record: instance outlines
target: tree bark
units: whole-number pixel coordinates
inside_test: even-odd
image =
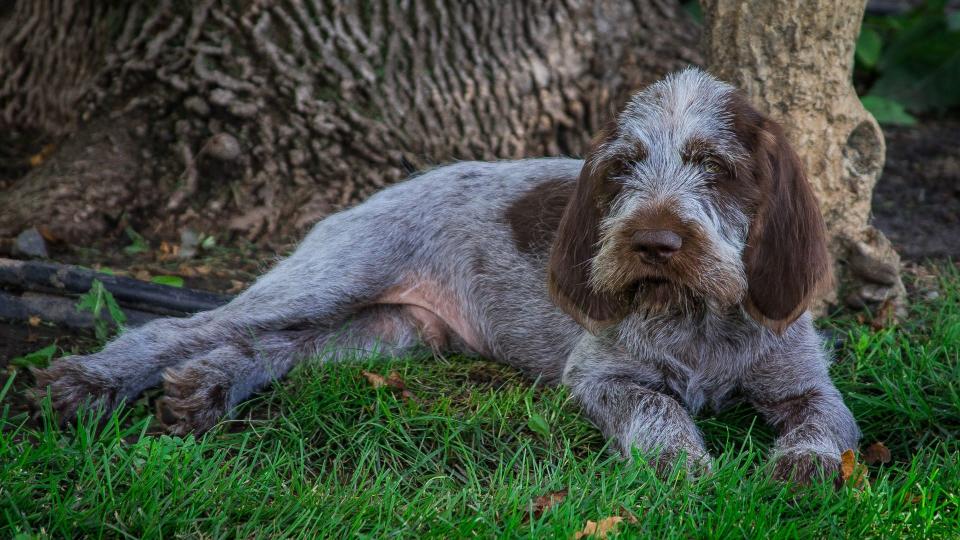
[[[480,0],[371,0],[350,2],[310,0],[106,2],[98,0],[31,0],[0,7],[0,132],[55,141],[55,150],[0,195],[0,236],[12,236],[32,224],[62,240],[83,243],[131,224],[146,235],[175,238],[183,226],[214,233],[228,226],[251,238],[291,238],[318,219],[420,169],[452,160],[512,158],[581,153],[592,135],[633,90],[685,64],[700,63],[698,29],[675,0]]]
[[[883,135],[876,121],[862,106],[851,83],[854,50],[865,6],[865,0],[702,0],[705,19],[704,42],[708,66],[713,73],[743,89],[756,105],[782,123],[799,153],[818,198],[830,235],[842,299],[853,306],[880,305],[889,300],[899,305],[905,294],[899,275],[899,257],[882,233],[870,225],[871,193],[883,167],[885,152]],[[825,299],[831,303],[839,298],[836,290]]]

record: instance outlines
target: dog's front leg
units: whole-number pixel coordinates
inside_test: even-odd
[[[744,386],[750,400],[757,409],[779,432],[774,448],[772,474],[777,480],[807,483],[818,477],[827,477],[839,471],[842,451],[856,448],[860,433],[853,416],[829,377],[826,357],[811,327],[808,334],[799,340],[789,340],[759,361],[744,380]]]
[[[616,449],[629,460],[634,447],[649,461],[661,476],[668,474],[680,456],[685,456],[688,470],[701,471],[709,468],[709,456],[705,448],[701,434],[685,408],[673,398],[656,390],[663,385],[657,372],[652,366],[632,357],[612,340],[586,335],[570,355],[564,372],[563,381],[569,388],[585,414],[615,445]]]

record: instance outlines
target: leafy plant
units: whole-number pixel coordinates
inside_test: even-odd
[[[57,349],[56,344],[51,344],[45,347],[10,360],[11,365],[22,368],[27,367],[39,367],[43,368],[47,366],[55,354]]]
[[[878,96],[872,95],[861,97],[862,104],[875,118],[879,122],[883,124],[902,125],[908,126],[917,124],[917,119],[906,111],[903,105],[899,102]]]
[[[960,13],[947,13],[945,0],[931,0],[915,10],[900,15],[866,16],[857,44],[855,56],[858,79],[868,81],[862,100],[865,107],[882,123],[908,125],[916,122],[912,115],[960,106],[960,36]]]
[[[158,275],[150,279],[152,283],[170,286],[180,288],[184,286],[184,281],[182,277],[170,275]]]
[[[124,248],[125,253],[132,255],[148,251],[150,248],[149,244],[143,236],[136,232],[133,228],[129,226],[125,228],[125,233],[132,243]]]
[[[99,280],[93,280],[90,290],[79,298],[76,307],[78,311],[88,311],[93,314],[95,335],[98,341],[105,343],[110,336],[110,329],[111,323],[121,332],[126,321],[126,317],[113,296]]]

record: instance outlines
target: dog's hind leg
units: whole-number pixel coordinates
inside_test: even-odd
[[[339,327],[399,279],[405,263],[410,260],[410,233],[399,224],[383,228],[371,227],[371,220],[384,219],[382,208],[361,206],[353,210],[338,214],[318,224],[297,251],[226,306],[185,319],[161,319],[125,332],[99,352],[90,355],[65,358],[36,373],[40,395],[49,393],[53,407],[62,421],[70,421],[84,403],[108,411],[123,401],[132,399],[148,388],[160,384],[162,371],[207,354],[219,358],[235,355],[232,348],[252,336],[267,340],[286,329],[306,326]],[[265,377],[270,378],[285,371],[272,368]]]
[[[180,435],[205,432],[233,408],[254,392],[286,374],[298,362],[312,358],[325,361],[342,358],[361,358],[376,354],[391,355],[399,354],[423,342],[423,328],[404,306],[384,305],[365,308],[340,328],[325,326],[271,331],[239,337],[236,341],[190,359],[163,373],[164,396],[158,403],[158,416],[172,433]]]

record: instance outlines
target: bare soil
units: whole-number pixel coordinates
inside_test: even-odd
[[[956,118],[925,119],[919,126],[884,128],[887,151],[884,171],[874,191],[873,203],[874,225],[885,233],[905,260],[917,262],[943,258],[960,259],[960,119]]]

